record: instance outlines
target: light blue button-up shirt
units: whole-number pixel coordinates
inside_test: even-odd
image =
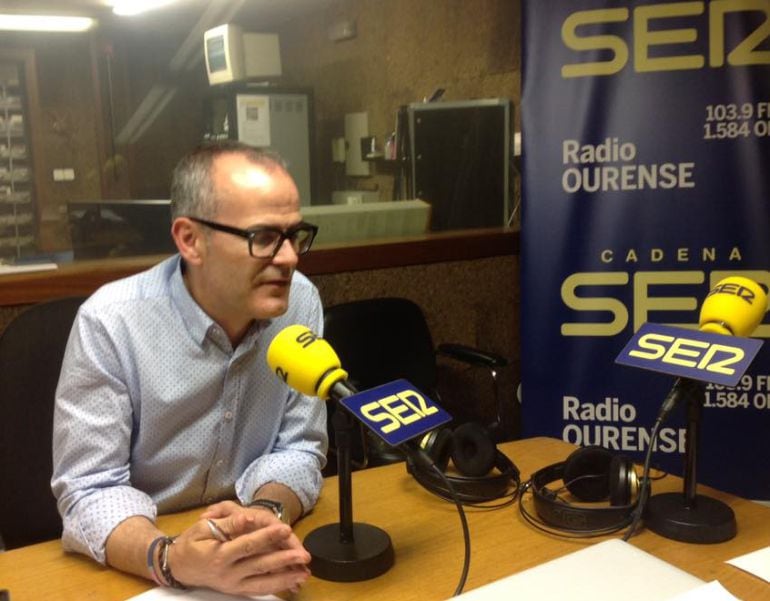
[[[322,308],[317,290],[304,275],[293,274],[288,313],[268,321],[254,323],[240,344],[233,349],[225,332],[195,303],[184,284],[178,255],[140,274],[104,286],[82,305],[70,335],[57,390],[54,422],[52,487],[63,519],[63,544],[66,549],[84,553],[103,563],[106,539],[117,525],[131,516],[142,515],[154,520],[157,512],[171,512],[235,496],[247,503],[258,488],[269,481],[283,483],[295,492],[306,511],[314,506],[320,491],[327,444],[325,406],[321,401],[290,390],[268,367],[264,356],[273,337],[286,326],[299,322],[320,333],[322,329]]]

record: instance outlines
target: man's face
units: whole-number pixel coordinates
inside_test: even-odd
[[[291,244],[284,241],[274,259],[257,259],[249,255],[248,240],[231,234],[208,229],[205,234],[205,258],[201,266],[204,306],[224,327],[240,327],[254,319],[265,319],[281,315],[287,310],[290,282],[298,261],[298,257]],[[228,153],[218,157],[213,164],[213,178],[218,209],[213,221],[240,229],[248,229],[257,226],[271,226],[285,230],[301,222],[299,194],[290,176],[282,168],[257,166],[238,153]]]

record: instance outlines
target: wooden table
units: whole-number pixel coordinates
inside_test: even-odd
[[[355,583],[334,583],[311,577],[296,600],[442,600],[451,597],[460,575],[463,557],[463,539],[456,508],[424,491],[405,471],[403,463],[356,472],[353,476],[354,520],[379,526],[388,532],[393,542],[397,561],[389,572],[373,580]],[[58,540],[0,553],[0,588],[9,588],[12,601],[94,600],[99,601],[124,600],[151,587],[151,582],[102,567],[84,557],[63,553]],[[733,594],[746,601],[770,598],[770,585],[724,562],[731,558],[770,545],[770,508],[701,486],[698,492],[720,499],[733,507],[738,523],[738,536],[731,541],[707,546],[674,542],[644,529],[630,540],[634,545],[706,581],[718,580]],[[603,539],[563,539],[534,530],[520,516],[517,504],[493,511],[466,510],[471,532],[472,556],[466,591],[597,542]],[[543,437],[507,443],[501,446],[526,476],[544,466],[564,459],[574,447],[558,440]],[[338,521],[337,477],[328,479],[315,511],[295,527],[301,538],[320,525]],[[199,510],[159,517],[160,526],[170,533],[177,532],[196,519]],[[682,491],[682,480],[670,475],[654,484],[653,492]]]

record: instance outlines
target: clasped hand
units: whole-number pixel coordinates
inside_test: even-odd
[[[279,520],[269,511],[243,507],[231,501],[225,501],[211,506],[202,515],[196,524],[179,535],[169,550],[169,562],[175,579],[187,586],[205,587],[231,594],[244,595],[264,595],[287,591],[296,592],[309,576],[310,556],[290,527]],[[211,519],[229,540],[218,541],[206,521]]]

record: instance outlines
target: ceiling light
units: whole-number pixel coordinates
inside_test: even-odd
[[[79,32],[87,30],[94,26],[96,22],[94,19],[85,17],[44,15],[0,14],[0,30],[27,31],[68,32]]]
[[[113,13],[120,16],[132,16],[156,9],[171,4],[177,0],[112,0],[111,4],[113,7]]]

